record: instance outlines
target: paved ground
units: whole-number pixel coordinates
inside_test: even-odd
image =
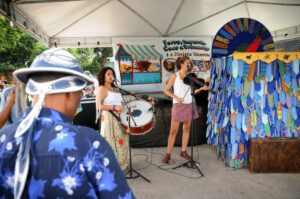
[[[165,152],[165,148],[132,149],[133,157],[133,168],[150,180],[151,183],[146,182],[143,178],[139,177],[134,179],[128,179],[129,184],[135,195],[139,199],[175,199],[184,198],[190,199],[197,198],[221,199],[225,198],[240,199],[261,199],[300,199],[300,174],[252,174],[246,169],[234,170],[224,166],[223,161],[217,159],[216,154],[209,145],[201,145],[194,148],[194,159],[200,162],[200,168],[205,177],[200,177],[199,172],[185,167],[172,170],[175,166],[185,162],[185,160],[179,156],[180,148],[174,148],[173,152],[171,157],[173,161],[168,165],[162,165],[161,161]]]

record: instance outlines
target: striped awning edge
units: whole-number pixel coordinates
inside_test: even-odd
[[[153,45],[136,45],[126,44],[122,44],[123,49],[130,55],[131,55],[132,59],[136,60],[156,60],[163,59],[163,55],[158,52],[154,47]]]

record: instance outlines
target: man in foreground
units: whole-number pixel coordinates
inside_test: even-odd
[[[28,109],[21,119],[16,123],[4,127],[0,132],[0,197],[11,198],[59,198],[135,198],[124,177],[112,150],[104,139],[96,132],[88,127],[76,126],[71,123],[78,107],[83,89],[94,82],[84,75],[79,63],[69,52],[61,49],[51,49],[44,52],[36,58],[29,69],[21,69],[14,72],[14,76],[20,81],[27,84],[26,92],[33,96],[33,109]]]

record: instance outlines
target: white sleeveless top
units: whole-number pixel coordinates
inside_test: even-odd
[[[192,103],[192,99],[190,85],[188,85],[184,84],[183,80],[180,79],[180,75],[179,72],[176,72],[176,78],[173,86],[174,90],[174,95],[180,98],[183,98],[183,104],[188,104]],[[173,99],[173,104],[176,103],[178,103],[177,100]]]
[[[104,99],[103,104],[106,105],[119,105],[121,106],[122,105],[121,101],[122,103],[122,95],[120,93],[112,92],[108,90],[107,89],[108,94],[106,98]]]

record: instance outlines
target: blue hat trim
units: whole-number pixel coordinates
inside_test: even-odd
[[[40,68],[44,67],[49,68],[57,68],[62,69],[60,68],[72,70],[78,72],[83,73],[83,69],[80,67],[79,66],[79,62],[74,62],[74,65],[72,66],[65,66],[53,64],[46,62],[43,60],[40,60],[36,61],[32,64],[30,68]]]

